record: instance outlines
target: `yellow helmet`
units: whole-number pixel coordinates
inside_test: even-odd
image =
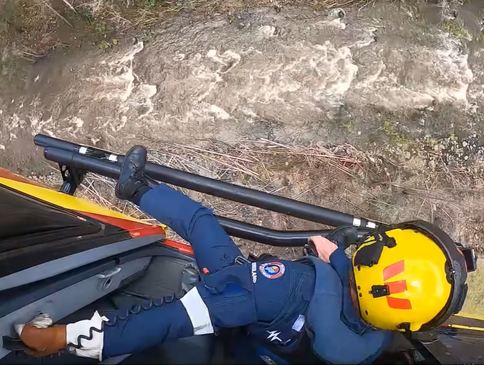
[[[376,328],[390,330],[415,331],[432,328],[441,324],[452,314],[460,310],[464,301],[467,290],[466,280],[467,276],[466,261],[456,244],[449,236],[437,227],[424,221],[414,221],[392,226],[383,226],[365,237],[358,246],[352,258],[355,288],[357,293],[360,314],[363,320]]]

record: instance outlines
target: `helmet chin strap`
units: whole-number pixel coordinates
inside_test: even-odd
[[[352,301],[352,302],[355,307],[355,308],[359,308],[358,295],[355,288],[355,284],[354,279],[352,274],[350,274],[349,279],[349,286],[350,294]]]

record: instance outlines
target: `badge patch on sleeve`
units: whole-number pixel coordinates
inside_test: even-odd
[[[285,271],[285,267],[283,263],[275,261],[276,262],[270,262],[261,264],[259,267],[259,271],[266,277],[270,279],[275,279],[279,278],[283,276]]]

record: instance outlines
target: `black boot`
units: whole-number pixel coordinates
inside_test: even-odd
[[[120,199],[129,200],[138,204],[141,195],[149,189],[148,183],[144,174],[144,170],[147,158],[147,151],[145,147],[137,145],[132,147],[127,153],[121,168],[119,179],[115,189],[115,195]]]

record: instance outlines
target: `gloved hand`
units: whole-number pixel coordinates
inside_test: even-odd
[[[358,232],[356,228],[352,226],[341,226],[332,231],[326,238],[335,243],[336,245],[344,250],[352,244],[356,243],[358,239]]]
[[[74,354],[81,357],[87,357],[102,360],[102,353],[104,334],[102,328],[104,322],[109,320],[105,317],[101,316],[96,310],[91,319],[83,320],[65,325],[56,325],[52,326],[53,321],[48,315],[42,314],[36,317],[29,323],[15,325],[15,330],[24,344],[30,349],[27,353],[36,357],[41,357],[56,353],[65,349]]]
[[[356,243],[358,239],[358,232],[356,228],[351,226],[341,226],[332,231],[329,235],[325,237],[319,236],[315,236],[308,238],[308,244],[304,247],[306,254],[322,258],[324,260],[321,256],[321,251],[327,251],[331,254],[334,250],[330,250],[331,252],[328,251],[331,248],[339,247],[344,250],[352,244]],[[316,243],[319,243],[319,249],[316,244]],[[327,255],[323,253],[323,256],[326,257]],[[330,245],[332,243],[336,246]],[[329,243],[324,241],[328,241],[329,239]]]
[[[311,247],[312,245],[312,250],[316,252],[316,256],[320,258],[324,262],[329,263],[331,254],[339,247],[336,244],[324,237],[320,236],[313,236],[309,238],[309,243]]]
[[[47,314],[41,314],[28,323],[15,325],[15,330],[24,344],[31,350],[26,353],[35,357],[41,357],[56,353],[66,348],[66,325],[58,325],[52,326],[52,320]]]

